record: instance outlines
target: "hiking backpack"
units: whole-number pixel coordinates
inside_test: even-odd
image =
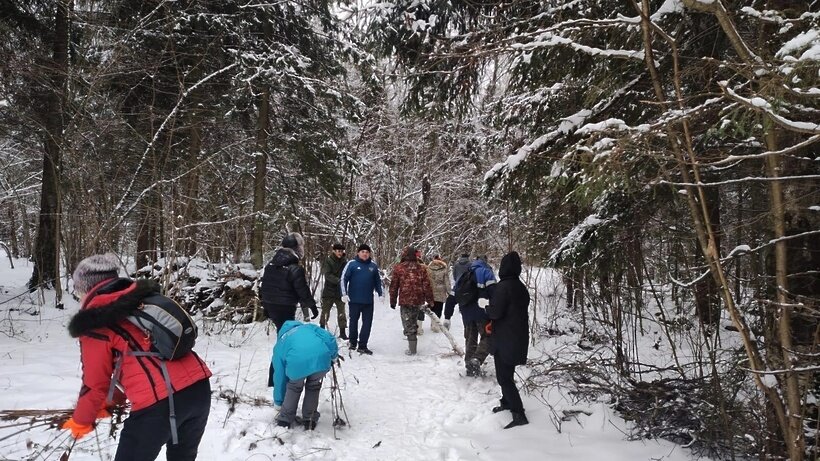
[[[128,320],[143,330],[149,335],[152,345],[152,352],[156,352],[159,358],[166,360],[172,360],[180,358],[190,352],[194,346],[198,331],[194,321],[185,309],[172,299],[159,294],[153,294],[145,298],[138,309]]]
[[[456,301],[459,305],[461,307],[477,302],[479,295],[479,290],[476,275],[474,270],[471,267],[469,270],[463,273],[457,282],[454,293]]]

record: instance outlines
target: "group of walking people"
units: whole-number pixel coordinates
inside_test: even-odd
[[[152,318],[146,313],[153,304],[171,306],[168,312],[178,314],[173,301],[161,295],[158,283],[147,280],[135,280],[119,277],[120,260],[110,253],[82,259],[73,274],[74,289],[81,299],[81,309],[71,320],[68,331],[80,341],[83,376],[79,397],[71,418],[62,425],[77,440],[91,432],[98,419],[110,417],[113,407],[128,400],[131,404],[130,414],[123,425],[115,461],[155,459],[164,445],[169,459],[194,461],[210,412],[210,370],[189,344],[172,346],[174,355],[167,357],[157,352],[158,344],[142,322]],[[288,233],[264,269],[259,293],[264,311],[278,331],[267,379],[273,388],[274,405],[280,409],[275,422],[284,428],[300,424],[313,431],[319,419],[318,402],[323,380],[340,354],[336,336],[327,329],[331,311],[335,306],[339,338],[348,341],[349,350],[372,356],[369,344],[374,308],[374,293],[383,298],[382,276],[367,244],[358,245],[355,257],[347,261],[343,244],[335,244],[321,265],[324,282],[319,307],[310,290],[304,267],[304,240],[299,233]],[[464,323],[467,375],[477,377],[488,354],[494,355],[497,380],[503,395],[494,412],[510,410],[514,419],[506,428],[528,423],[514,379],[515,367],[527,361],[529,292],[519,278],[522,267],[519,255],[514,251],[502,257],[498,280],[484,258],[471,259],[464,253],[453,265],[451,281],[446,262],[436,255],[427,266],[416,248],[407,246],[392,271],[389,286],[389,307],[399,307],[403,331],[408,343],[407,354],[416,354],[423,315],[433,313],[431,330],[448,329],[457,303]],[[475,284],[476,298],[460,302],[456,295],[467,284]],[[160,321],[174,323],[173,315],[159,315]],[[297,305],[302,309],[305,322],[296,320]],[[296,413],[303,393],[301,418]],[[178,338],[192,333],[189,326]],[[319,325],[309,323],[319,316]]]
[[[522,265],[519,253],[511,252],[502,257],[498,279],[484,256],[472,259],[463,253],[453,265],[451,279],[447,264],[438,254],[425,266],[420,250],[408,245],[402,251],[399,262],[391,269],[389,281],[389,306],[393,309],[399,308],[403,332],[408,344],[406,355],[416,355],[425,312],[431,317],[431,330],[449,329],[451,318],[458,303],[464,326],[466,375],[480,377],[482,365],[490,353],[494,356],[497,380],[502,390],[501,404],[492,411],[510,410],[514,418],[507,428],[528,423],[520,396],[514,382],[514,367],[526,363],[529,338],[528,311],[530,300],[527,288],[520,280]],[[344,246],[337,242],[320,264],[325,281],[321,294],[321,315],[309,293],[301,294],[307,285],[304,270],[297,261],[304,255],[304,242],[300,234],[288,234],[264,271],[260,295],[266,313],[280,331],[272,365],[274,388],[281,381],[280,372],[287,376],[289,393],[292,381],[302,381],[310,375],[315,382],[328,371],[338,352],[335,341],[330,342],[327,330],[331,312],[335,306],[339,338],[348,341],[349,350],[365,355],[373,355],[369,344],[374,312],[374,294],[384,298],[381,271],[372,257],[372,249],[366,244],[358,245],[354,259],[346,260]],[[298,382],[294,389],[297,399],[289,399],[280,389],[274,392],[274,404],[283,406],[276,419],[280,425],[291,427],[296,420],[296,409],[303,384]],[[320,384],[306,387],[301,420],[306,428],[313,428],[318,417],[317,406]],[[306,341],[296,350],[292,343],[298,342],[286,322],[295,322],[300,329],[313,331],[311,348]],[[308,360],[312,353],[322,357],[322,367],[299,367],[298,371],[288,369],[289,362]],[[319,326],[295,321],[298,302],[305,314],[312,311],[314,319],[319,314]],[[282,358],[286,349],[291,358]],[[290,302],[286,305],[279,301],[286,298]],[[460,295],[472,292],[473,296]]]

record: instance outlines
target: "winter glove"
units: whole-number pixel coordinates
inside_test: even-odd
[[[349,296],[345,295],[341,298],[344,303],[349,303],[350,299]]]
[[[478,303],[479,307],[484,308],[486,308],[489,304],[489,300],[485,298],[479,298]]]
[[[492,335],[493,329],[492,321],[488,321],[484,328],[486,334],[488,335]]]
[[[312,314],[311,319],[314,319],[318,317],[319,316],[319,312],[318,308],[314,305],[314,306],[310,308],[310,310]]]
[[[71,431],[71,436],[75,439],[79,440],[80,439],[92,431],[94,426],[90,424],[88,425],[83,425],[76,423],[72,417],[67,421],[63,424],[62,429],[67,429]]]

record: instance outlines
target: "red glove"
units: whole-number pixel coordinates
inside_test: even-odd
[[[94,425],[86,425],[78,424],[72,417],[67,421],[63,424],[62,429],[70,429],[72,437],[78,440],[86,435],[93,430]]]
[[[484,328],[485,332],[487,335],[491,335],[493,331],[493,328],[492,321],[488,321],[485,326]]]

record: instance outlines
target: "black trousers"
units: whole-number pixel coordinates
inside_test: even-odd
[[[449,295],[446,301],[445,300],[444,313],[445,319],[449,319],[453,316],[456,303],[455,296]]]
[[[274,324],[278,332],[286,321],[295,319],[296,307],[295,305],[291,306],[287,305],[269,304],[263,305],[265,312],[268,317]]]
[[[523,404],[514,380],[515,366],[507,363],[499,359],[498,356],[494,356],[494,361],[497,381],[501,388],[502,392],[501,405],[509,408],[513,412],[524,412]]]
[[[156,459],[163,445],[167,445],[166,450],[167,461],[193,461],[197,458],[198,447],[206,426],[210,410],[211,394],[209,379],[206,378],[173,394],[178,436],[178,445],[171,444],[171,431],[169,417],[169,403],[167,398],[160,401],[149,407],[131,413],[124,423],[114,461],[148,461]]]

